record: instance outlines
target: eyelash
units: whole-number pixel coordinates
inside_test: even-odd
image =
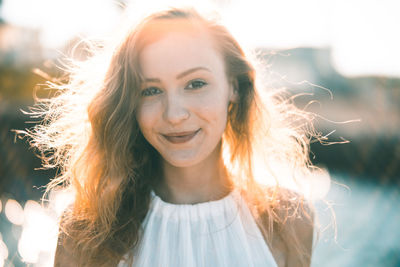
[[[201,88],[207,85],[207,84],[205,81],[201,80],[193,80],[188,83],[188,84],[185,88],[185,89],[192,90],[196,90]],[[141,95],[145,97],[152,96],[158,94],[162,92],[159,88],[155,87],[149,87],[142,90]],[[192,88],[189,87],[191,86]],[[196,84],[198,85],[195,85]]]
[[[161,90],[159,88],[155,87],[149,87],[142,90],[141,95],[145,97],[150,96],[152,96],[161,92]],[[158,92],[155,92],[156,91]]]
[[[197,79],[198,80],[193,80],[189,82],[189,84],[184,88],[188,88],[188,89],[193,90],[199,89],[207,85],[207,83],[205,81]],[[202,83],[194,88],[189,88],[188,87],[191,85],[194,86],[192,85],[196,83]]]

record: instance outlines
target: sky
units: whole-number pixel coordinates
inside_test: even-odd
[[[252,47],[264,47],[280,50],[301,47],[330,48],[332,52],[331,60],[335,68],[344,75],[351,76],[379,75],[400,77],[400,37],[398,30],[400,23],[400,17],[397,13],[400,9],[400,0],[281,0],[277,1],[265,0],[261,1],[251,0],[215,0],[210,2],[221,10],[222,18],[240,42]],[[22,27],[33,28],[39,30],[42,44],[47,48],[56,49],[77,34],[93,36],[103,36],[113,31],[121,19],[121,8],[112,0],[4,0],[0,11],[1,17],[7,22]],[[191,1],[175,1],[149,0],[145,1],[125,0],[118,1],[127,5],[126,10],[135,14],[151,6],[158,6],[167,3],[177,4],[184,3],[190,5]]]

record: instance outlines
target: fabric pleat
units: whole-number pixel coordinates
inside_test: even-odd
[[[200,267],[236,266],[257,267],[261,266],[272,267],[278,267],[246,203],[238,190],[234,190],[222,199],[192,205],[188,204],[172,204],[164,201],[152,191],[151,194],[151,202],[149,210],[142,224],[143,232],[141,239],[134,252],[134,261],[132,266],[171,267],[185,267],[189,266]],[[118,267],[131,267],[122,260]]]

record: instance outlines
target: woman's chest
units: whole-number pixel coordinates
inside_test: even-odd
[[[193,210],[190,206],[183,209],[177,209],[168,205],[169,210],[165,210],[162,206],[152,210],[143,223],[143,230],[141,238],[134,254],[135,262],[134,266],[242,266],[269,266],[273,267],[277,266],[271,252],[247,207],[228,201],[226,205],[204,206],[197,210]]]

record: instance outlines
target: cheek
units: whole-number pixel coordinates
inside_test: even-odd
[[[226,125],[227,117],[228,104],[223,97],[214,97],[207,99],[197,106],[196,110],[198,111],[198,116],[202,118],[203,120],[207,121],[210,126],[214,128],[215,131],[219,132],[224,129]]]
[[[203,98],[202,101],[201,106],[204,112],[214,116],[219,120],[226,116],[228,108],[229,100],[227,94],[224,90],[214,90],[213,92],[207,95],[207,97]]]
[[[159,117],[157,105],[150,105],[146,104],[144,105],[139,106],[138,111],[136,117],[136,119],[139,125],[140,129],[146,138],[147,140],[149,136],[146,136],[146,132],[147,134],[153,127],[156,122],[157,118]]]

